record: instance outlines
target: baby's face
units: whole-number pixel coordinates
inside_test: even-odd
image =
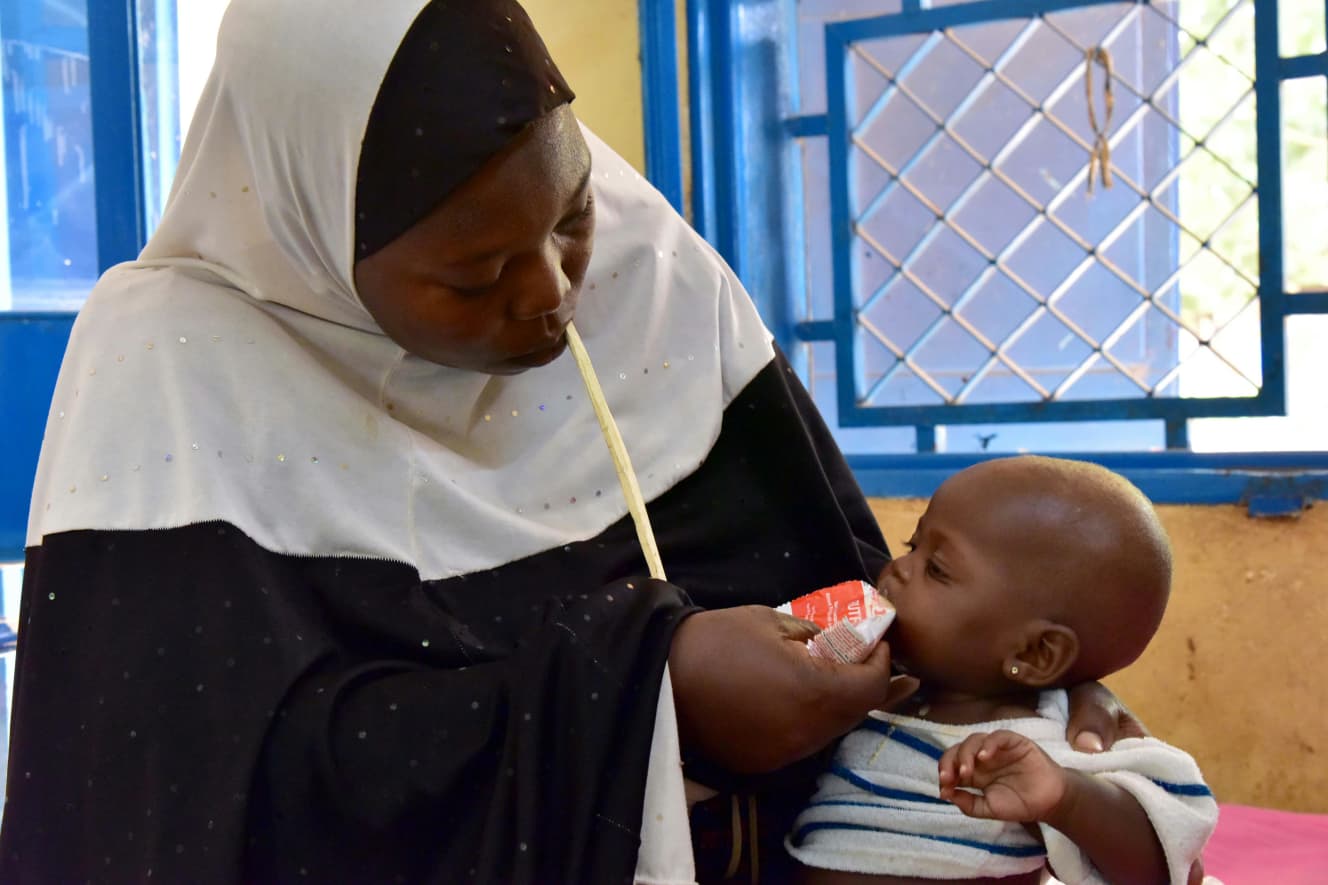
[[[1029,607],[1018,588],[1025,586],[1017,559],[1028,549],[1016,536],[1021,527],[992,516],[996,510],[981,483],[960,472],[939,489],[906,544],[907,552],[890,563],[878,586],[897,609],[896,621],[887,635],[893,658],[905,669],[934,687],[973,693],[990,693],[1008,686],[1003,676],[1003,659],[1012,635],[1026,622]]]

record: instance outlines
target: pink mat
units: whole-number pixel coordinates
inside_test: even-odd
[[[1205,871],[1228,885],[1323,885],[1328,882],[1328,815],[1301,814],[1246,806],[1222,804],[1218,827],[1204,852]]]

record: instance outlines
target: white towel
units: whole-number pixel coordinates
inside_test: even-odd
[[[798,818],[785,844],[792,855],[806,865],[829,869],[941,879],[1008,876],[1039,869],[1046,863],[1066,885],[1106,882],[1077,847],[1054,829],[1041,827],[1046,849],[1020,824],[970,818],[939,796],[937,763],[944,750],[972,734],[1005,729],[1033,738],[1058,764],[1107,778],[1133,794],[1147,813],[1164,848],[1173,885],[1185,885],[1189,869],[1217,823],[1217,806],[1191,756],[1156,739],[1125,739],[1101,754],[1078,753],[1065,742],[1068,701],[1063,690],[1043,693],[1038,717],[961,726],[945,725],[891,714],[876,714],[844,739],[829,770],[819,779],[817,792]]]

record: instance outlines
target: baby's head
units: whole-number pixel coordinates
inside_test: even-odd
[[[1103,677],[1128,665],[1141,654],[1161,622],[1170,590],[1171,552],[1167,537],[1149,500],[1123,477],[1090,463],[1026,456],[985,462],[955,474],[938,489],[907,545],[910,551],[890,563],[879,584],[898,612],[888,637],[894,659],[929,686],[980,695],[992,695],[1073,684]]]

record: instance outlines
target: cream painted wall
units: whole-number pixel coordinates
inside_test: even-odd
[[[579,117],[638,169],[644,170],[644,143],[637,0],[524,0],[524,5],[565,77],[578,95],[574,107]],[[186,129],[212,64],[215,51],[216,32],[229,0],[190,0],[179,8],[180,44],[189,50],[181,53],[180,82],[182,130]]]
[[[1328,756],[1328,681],[1324,656],[1328,626],[1328,502],[1292,520],[1254,520],[1237,507],[1159,507],[1159,512],[1174,544],[1175,568],[1172,598],[1160,631],[1138,663],[1106,681],[1158,736],[1182,747],[1196,757],[1220,801],[1318,813],[1328,813],[1328,764],[1319,756]],[[925,501],[889,499],[871,502],[888,542],[897,545],[910,535]]]
[[[522,0],[526,8],[560,69],[578,96],[573,106],[579,118],[637,168],[644,171],[644,144],[637,0]]]

